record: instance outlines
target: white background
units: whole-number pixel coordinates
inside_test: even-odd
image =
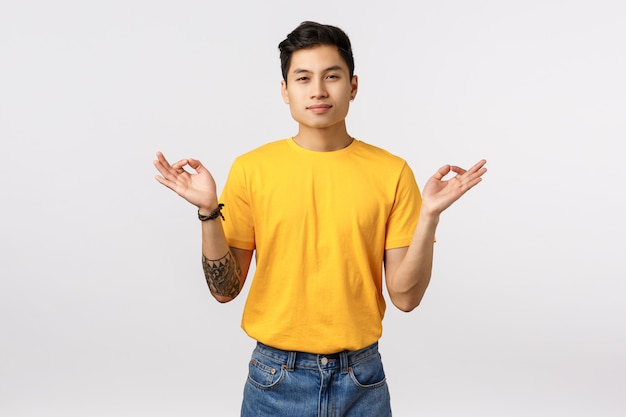
[[[234,156],[266,142],[295,134],[296,127],[279,95],[280,75],[277,44],[304,19],[342,26],[352,39],[361,89],[347,121],[351,135],[399,154],[410,162],[420,186],[445,162],[468,166],[484,156],[490,167],[484,181],[444,214],[439,227],[433,280],[421,307],[407,315],[389,307],[381,346],[396,416],[626,416],[626,358],[624,144],[626,137],[626,8],[621,1],[358,1],[53,1],[1,1],[0,17],[0,416],[236,416],[253,343],[238,326],[245,296],[223,306],[210,298],[200,265],[200,230],[194,208],[155,181],[152,161],[158,149],[173,161],[187,156],[201,159],[222,185]]]

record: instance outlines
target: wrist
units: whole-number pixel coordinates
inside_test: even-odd
[[[221,212],[221,210],[224,206],[225,205],[220,203],[216,208],[207,215],[203,215],[200,211],[200,208],[198,211],[198,217],[200,221],[205,222],[203,221],[213,220],[217,219],[219,216],[223,220],[225,220],[224,216]]]
[[[208,216],[214,211],[218,208],[219,205],[217,201],[215,203],[210,205],[204,206],[198,206],[198,214],[201,215]]]
[[[421,209],[420,207],[419,221],[422,222],[436,226],[438,224],[440,217],[441,213],[430,210],[426,206],[422,205]]]

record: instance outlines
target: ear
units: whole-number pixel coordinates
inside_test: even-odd
[[[289,104],[289,99],[288,95],[287,84],[285,80],[282,80],[281,83],[281,93],[285,104]]]
[[[355,75],[352,77],[351,84],[351,100],[354,100],[357,94],[358,90],[358,77],[359,76]]]

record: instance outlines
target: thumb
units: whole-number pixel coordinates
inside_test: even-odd
[[[438,169],[436,173],[432,177],[438,180],[442,180],[451,170],[451,166],[448,164],[446,164]]]
[[[206,169],[199,160],[193,159],[192,160],[191,158],[187,160],[189,166],[197,172],[204,171],[206,171]]]

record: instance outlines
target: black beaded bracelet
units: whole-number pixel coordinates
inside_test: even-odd
[[[202,215],[200,213],[198,208],[198,217],[200,221],[215,220],[218,216],[222,218],[222,220],[226,220],[221,212],[221,210],[224,206],[225,205],[220,203],[216,209],[211,212],[208,216]]]

